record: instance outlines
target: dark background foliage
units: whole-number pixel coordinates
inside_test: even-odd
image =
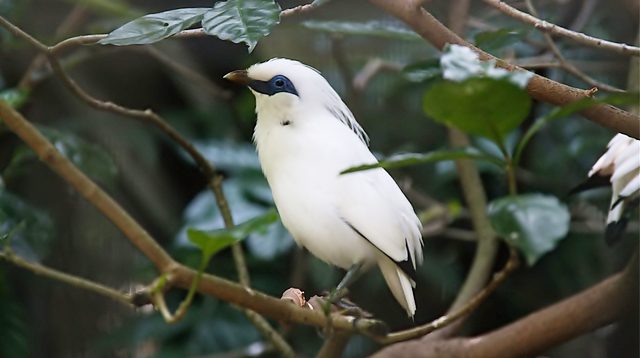
[[[401,152],[424,152],[446,146],[446,129],[427,118],[422,110],[422,97],[430,82],[413,82],[397,71],[381,72],[364,89],[354,88],[350,80],[373,58],[404,65],[437,58],[438,53],[422,40],[388,35],[346,35],[303,25],[304,20],[366,21],[377,18],[395,29],[399,24],[362,1],[335,1],[313,13],[285,20],[248,55],[246,47],[210,37],[167,41],[152,45],[153,49],[208,78],[210,84],[184,76],[141,47],[116,48],[87,47],[63,60],[73,77],[94,96],[134,108],[153,108],[202,150],[226,176],[224,187],[237,223],[263,213],[273,205],[250,142],[254,120],[252,95],[244,89],[233,87],[221,79],[225,73],[274,57],[294,58],[318,68],[343,97],[370,136],[373,151],[386,155]],[[237,309],[209,297],[199,296],[183,321],[173,325],[165,324],[159,314],[142,309],[134,312],[104,298],[33,275],[0,261],[0,357],[136,356],[140,357],[209,356],[260,346],[261,336]],[[97,181],[181,261],[196,267],[200,254],[185,238],[186,227],[215,228],[223,224],[200,172],[178,147],[156,130],[140,122],[96,111],[84,105],[45,69],[21,109],[25,116],[50,132],[50,137],[88,174]],[[570,208],[574,218],[569,235],[532,267],[522,267],[472,316],[469,334],[493,329],[597,282],[622,267],[637,243],[638,225],[633,223],[625,240],[614,248],[604,244],[601,223],[609,194],[605,189],[570,198],[566,192],[583,179],[613,133],[577,116],[556,121],[539,134],[525,152],[519,178],[520,192],[546,192],[560,197]],[[34,157],[10,132],[0,127],[0,227],[18,227],[13,243],[18,253],[50,266],[127,291],[146,284],[154,277],[153,268],[104,217]],[[0,13],[43,42],[51,44],[73,35],[108,32],[136,16],[181,7],[211,6],[198,1],[1,0]],[[289,286],[301,287],[310,295],[332,288],[343,274],[296,248],[286,231],[279,224],[244,241],[253,287],[278,297]],[[418,272],[416,323],[428,321],[445,312],[461,284],[474,252],[474,243],[451,238],[446,232],[425,239],[425,262]],[[434,199],[450,211],[451,227],[470,230],[453,162],[440,162],[391,171],[422,215],[430,211]],[[637,357],[638,337],[637,319],[596,330],[546,353],[555,357]],[[466,37],[472,39],[487,27],[513,29],[514,37],[492,45],[499,56],[531,57],[542,53],[540,34],[474,2],[470,12],[480,25],[470,27]],[[599,1],[583,31],[604,38],[633,43],[637,34],[637,14],[624,10],[624,1]],[[351,299],[397,328],[413,325],[390,295],[380,274],[374,270],[356,284]],[[567,43],[563,53],[597,79],[626,88],[629,67],[628,58]],[[35,54],[29,46],[0,29],[0,91],[15,88]],[[320,333],[310,327],[282,327],[296,350],[311,356],[321,344]],[[582,1],[546,1],[537,5],[543,16],[568,27]],[[488,165],[479,166],[490,199],[505,195],[508,189],[502,175]],[[214,256],[208,271],[233,279],[237,278],[229,251]],[[345,355],[356,358],[375,351],[376,344],[359,336],[351,341]],[[84,12],[69,32],[54,34],[64,18],[80,5]],[[544,69],[542,75],[586,89],[583,84],[555,69]],[[536,102],[522,130],[551,107]],[[445,19],[447,1],[429,5],[435,15]],[[168,300],[175,305],[183,295],[172,292]],[[492,147],[487,141],[476,139],[477,146]],[[505,261],[506,251],[499,254],[498,263]],[[281,1],[282,8],[295,4],[290,1]]]

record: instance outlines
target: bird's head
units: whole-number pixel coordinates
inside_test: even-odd
[[[313,104],[313,94],[314,86],[328,86],[323,77],[314,69],[297,61],[280,58],[275,58],[265,62],[254,64],[246,70],[233,71],[224,76],[225,79],[248,86],[256,97],[256,108],[258,112],[261,107],[277,107],[282,110],[287,110],[306,101],[308,106]]]
[[[368,138],[353,116],[351,112],[331,86],[317,70],[298,61],[281,58],[275,58],[265,62],[254,64],[246,70],[233,71],[225,75],[224,78],[233,82],[248,86],[256,98],[256,109],[259,119],[262,114],[270,118],[272,113],[276,113],[280,116],[297,117],[296,114],[305,114],[324,111],[349,127],[366,143]]]

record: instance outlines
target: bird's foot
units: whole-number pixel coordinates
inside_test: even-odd
[[[337,290],[335,289],[328,293],[325,292],[323,296],[314,296],[308,301],[311,305],[321,309],[328,317],[331,313],[335,313],[361,318],[367,318],[372,317],[372,314],[362,309],[349,299],[345,297],[348,293],[348,289]]]

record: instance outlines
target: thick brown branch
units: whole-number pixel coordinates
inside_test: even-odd
[[[626,269],[579,293],[553,305],[533,313],[513,323],[494,331],[477,337],[429,341],[428,336],[423,339],[390,346],[376,354],[375,358],[390,357],[446,357],[455,358],[470,357],[479,358],[502,357],[506,358],[534,356],[544,350],[598,328],[612,323],[624,317],[638,303],[638,258],[637,253]]]
[[[246,288],[238,284],[212,275],[204,274],[198,287],[198,292],[215,297],[238,306],[247,308],[263,315],[282,322],[289,322],[322,327],[330,326],[338,330],[357,332],[372,337],[379,337],[386,334],[386,325],[380,321],[368,319],[358,319],[333,313],[330,320],[322,311],[301,308],[285,300],[277,299],[255,290]],[[168,276],[170,285],[187,289],[197,273],[193,269],[178,264]]]
[[[435,47],[441,50],[447,43],[468,46],[478,53],[481,59],[486,60],[492,59],[496,60],[498,65],[509,70],[515,70],[519,68],[474,47],[452,32],[442,24],[423,8],[417,9],[411,6],[411,1],[391,0],[369,0],[374,4],[403,21]],[[640,139],[640,117],[610,105],[598,105],[581,112],[583,116],[603,126],[628,135],[637,139]],[[535,99],[556,105],[565,105],[588,96],[588,92],[559,83],[538,75],[534,75],[527,88],[529,94]]]
[[[489,284],[473,297],[461,305],[450,310],[450,313],[435,320],[427,324],[402,331],[391,333],[378,341],[384,344],[389,344],[404,341],[422,336],[447,326],[460,319],[465,317],[475,310],[496,288],[500,286],[508,276],[512,272],[518,267],[519,263],[518,256],[514,249],[511,249],[509,259],[502,270],[496,273]]]
[[[67,159],[32,125],[4,101],[0,101],[0,116],[7,127],[25,142],[38,156],[43,162],[59,175],[79,192],[121,230],[129,240],[163,272],[171,269],[176,263],[136,221],[117,203],[105,192],[83,173],[79,170]]]

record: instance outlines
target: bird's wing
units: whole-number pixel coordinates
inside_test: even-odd
[[[616,134],[610,141],[607,146],[607,150],[596,162],[588,173],[589,177],[597,173],[598,174],[604,176],[611,176],[615,167],[615,162],[617,158],[624,150],[633,139],[623,134]]]
[[[421,224],[409,202],[388,173],[381,168],[367,171],[343,175],[338,179],[337,204],[339,212],[344,221],[361,236],[367,240],[406,271],[412,277],[411,266],[415,272],[416,264],[422,263],[422,247]]]

